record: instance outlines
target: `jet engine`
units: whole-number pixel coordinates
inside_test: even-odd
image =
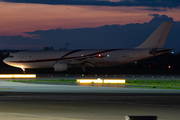
[[[58,63],[54,63],[54,67],[53,65],[55,71],[64,71],[68,70],[68,66],[70,66],[66,63],[56,62]]]

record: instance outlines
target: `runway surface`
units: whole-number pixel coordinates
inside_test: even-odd
[[[124,117],[128,115],[153,115],[158,116],[158,120],[179,120],[180,116],[179,111],[180,113],[180,96],[177,94],[135,94],[75,94],[43,93],[38,93],[22,94],[7,94],[0,97],[0,107],[1,105],[0,114],[0,120],[8,119],[11,120],[70,120],[125,120]]]
[[[147,89],[129,88],[122,85],[118,86],[105,86],[101,85],[97,86],[81,86],[73,84],[46,84],[24,83],[8,82],[4,79],[0,81],[0,120],[8,119],[11,120],[61,120],[121,120],[125,120],[124,116],[131,115],[153,115],[158,116],[158,120],[180,120],[180,90],[176,90],[154,89]],[[47,79],[54,79],[54,77],[50,77]]]
[[[125,103],[121,102],[103,102],[93,101],[95,102],[89,101],[1,101],[0,104],[1,107],[0,112],[1,120],[5,120],[3,119],[10,120],[125,120],[124,117],[128,115],[154,115],[158,116],[158,120],[179,120],[180,114],[179,116],[180,107],[174,106],[165,105],[139,104],[129,102]]]
[[[60,93],[180,93],[180,90],[176,89],[147,89],[131,88],[127,88],[124,86],[123,85],[118,87],[103,87],[103,84],[101,84],[98,86],[85,86],[71,85],[51,84],[46,84],[26,83],[12,82],[4,81],[0,81],[0,92],[37,92]]]

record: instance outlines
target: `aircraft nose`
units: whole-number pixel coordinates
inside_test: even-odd
[[[5,63],[7,63],[7,58],[6,58],[2,61]]]

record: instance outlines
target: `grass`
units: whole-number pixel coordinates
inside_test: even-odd
[[[138,85],[138,87],[131,87],[134,88],[144,88],[159,89],[180,89],[180,80],[126,80],[126,83],[122,85]],[[51,80],[8,80],[11,82],[29,82],[36,83],[40,82],[38,83],[44,83],[42,82],[47,83],[76,83],[76,79],[65,79],[61,78],[63,79]],[[148,87],[143,87],[146,86]]]
[[[156,89],[180,89],[180,80],[126,80],[126,85],[140,85],[137,87],[131,87],[134,88],[141,88]],[[145,86],[151,86],[149,87],[143,87]]]
[[[178,88],[174,87],[176,88],[170,87],[156,87],[152,89],[179,89],[180,89],[180,87]],[[151,89],[153,88],[151,87],[130,87],[133,88],[142,88],[145,89],[143,88],[147,89]]]
[[[136,85],[151,86],[153,88],[157,87],[155,86],[159,86],[174,87],[180,87],[180,80],[126,80],[126,85]]]
[[[1,89],[14,89],[12,88],[0,88]]]
[[[56,80],[8,80],[11,82],[27,82],[36,83],[40,82],[41,83],[76,83],[76,79],[58,79]]]

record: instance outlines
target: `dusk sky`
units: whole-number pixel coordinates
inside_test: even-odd
[[[64,43],[70,43],[69,49],[101,49],[124,48],[132,48],[137,46],[143,42],[163,21],[174,21],[173,25],[170,32],[165,45],[165,48],[171,48],[180,53],[180,0],[0,0],[0,49],[18,49],[41,50],[45,47],[48,46],[48,47],[53,46],[57,51],[60,47],[64,47]]]

